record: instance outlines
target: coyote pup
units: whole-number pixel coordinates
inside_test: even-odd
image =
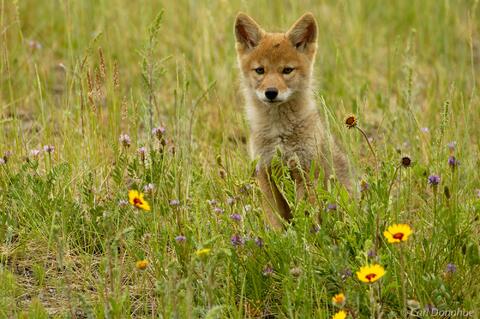
[[[272,226],[279,228],[283,224],[277,215],[288,221],[292,218],[290,207],[272,178],[272,159],[279,153],[281,162],[288,166],[291,175],[295,182],[297,199],[308,197],[311,201],[313,197],[309,190],[309,185],[315,185],[316,180],[308,180],[309,173],[314,168],[314,177],[318,179],[319,169],[323,170],[326,181],[332,174],[348,188],[348,166],[343,154],[339,150],[328,133],[324,129],[312,95],[312,74],[316,51],[317,26],[314,16],[310,13],[305,14],[285,33],[270,33],[263,30],[254,20],[244,13],[238,13],[235,23],[236,48],[246,103],[247,116],[251,127],[250,150],[253,158],[258,158],[257,176],[259,184],[265,196],[267,216]]]

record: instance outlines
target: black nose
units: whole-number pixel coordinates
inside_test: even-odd
[[[265,92],[265,96],[270,100],[274,100],[277,96],[278,94],[278,90],[275,88],[267,88]]]

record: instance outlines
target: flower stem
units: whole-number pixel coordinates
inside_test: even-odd
[[[369,147],[369,148],[373,155],[376,163],[377,163],[377,157],[375,152],[368,138],[368,137],[364,131],[364,130],[359,127],[360,126],[355,126],[361,133],[364,137]]]
[[[402,296],[403,310],[402,312],[403,318],[407,318],[408,314],[407,313],[407,294],[406,290],[405,271],[404,250],[403,246],[402,248],[401,246],[400,252],[400,256],[399,260],[400,264],[400,276],[402,291]]]

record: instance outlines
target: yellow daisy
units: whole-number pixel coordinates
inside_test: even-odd
[[[149,263],[145,258],[144,260],[140,260],[136,262],[136,268],[140,270],[145,270],[147,267]]]
[[[393,225],[388,227],[388,228],[385,232],[384,230],[384,235],[387,239],[389,243],[398,243],[402,241],[406,241],[411,234],[412,234],[412,230],[409,225],[405,224],[395,224]]]
[[[338,293],[337,295],[336,293],[332,299],[332,303],[335,305],[339,306],[343,306],[345,302],[346,299],[344,294],[342,293]]]
[[[331,318],[334,319],[345,319],[347,315],[348,314],[344,311],[342,310],[338,312]]]
[[[144,194],[136,190],[130,190],[128,194],[130,204],[138,208],[142,209],[146,211],[150,211],[151,209],[149,204],[144,198]]]
[[[209,254],[211,250],[210,248],[202,248],[204,249],[200,249],[195,252],[196,255],[200,257],[204,256]]]
[[[363,282],[368,283],[372,283],[384,276],[385,272],[384,268],[381,265],[375,264],[371,265],[368,265],[360,268],[360,271],[356,272],[358,279]]]

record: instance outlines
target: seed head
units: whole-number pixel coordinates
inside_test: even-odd
[[[356,115],[348,115],[345,120],[345,124],[349,129],[357,126],[357,120],[355,116]]]
[[[401,165],[406,168],[410,167],[411,165],[411,158],[409,156],[405,156],[403,157],[402,157],[401,161]]]

